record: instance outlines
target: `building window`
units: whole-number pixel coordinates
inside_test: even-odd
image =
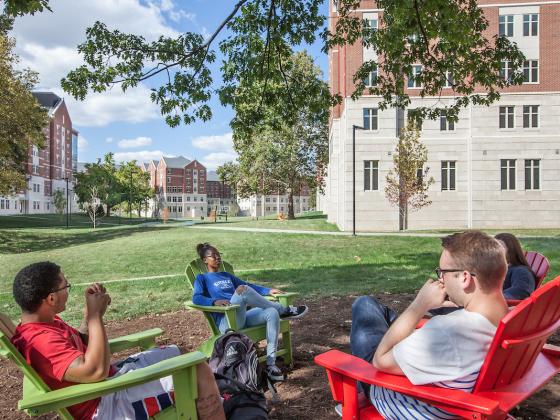
[[[190,211],[191,208],[189,207],[191,206],[187,206],[186,210],[187,208],[187,211]]]
[[[373,19],[364,19],[364,26],[369,30],[377,30],[378,28],[378,19]]]
[[[363,111],[363,128],[366,130],[377,130],[378,128],[378,109],[376,108],[364,108]]]
[[[170,183],[171,181],[171,177],[167,177],[167,183]]]
[[[364,191],[378,190],[378,161],[364,161]]]
[[[171,175],[172,171],[169,167],[167,170],[167,174],[170,175]]]
[[[514,106],[500,106],[499,109],[499,128],[514,128]]]
[[[500,77],[505,80],[510,81],[511,81],[513,74],[513,66],[512,62],[508,61],[502,61],[501,64],[500,73]]]
[[[501,159],[501,190],[515,190],[515,163],[516,163],[515,159]]]
[[[523,17],[523,36],[538,36],[538,27],[539,15],[537,14],[524,14]]]
[[[538,60],[527,60],[529,61],[524,61],[523,67],[524,83],[538,83]]]
[[[413,66],[412,67],[412,71],[408,79],[408,88],[421,88],[422,84],[419,78],[422,72],[422,66],[420,65],[415,65]]]
[[[0,199],[0,209],[4,209],[5,201],[4,199]]]
[[[536,190],[540,189],[540,159],[525,159],[525,190]]]
[[[172,198],[172,202],[176,203],[177,201],[177,197],[173,196]]]
[[[372,87],[377,85],[378,70],[377,66],[374,71],[369,72],[368,76],[364,79],[364,83],[366,87]]]
[[[416,118],[412,115],[414,115],[415,108],[412,108],[407,110],[407,123],[413,127],[414,128],[421,131],[422,129],[423,124],[423,120],[419,118]]]
[[[535,105],[524,105],[523,108],[523,128],[534,128],[538,127],[538,121],[539,117],[538,114],[539,106]]]
[[[440,115],[440,131],[454,131],[454,122],[447,119],[446,112],[442,111]]]
[[[177,202],[181,203],[182,201],[182,197],[177,197]]]
[[[499,18],[499,36],[513,37],[513,28],[514,16],[512,15],[500,15]]]
[[[178,206],[177,209],[179,213],[182,213],[182,206]]]
[[[450,71],[446,71],[446,78],[444,87],[445,87],[449,88],[454,86],[454,79],[453,75]]]
[[[441,161],[441,191],[454,191],[456,182],[456,161]]]
[[[270,197],[266,197],[265,200],[265,202],[270,202]]]

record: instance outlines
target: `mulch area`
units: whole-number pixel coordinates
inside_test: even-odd
[[[293,321],[294,368],[288,374],[288,380],[277,386],[280,398],[278,403],[270,405],[270,419],[313,419],[334,420],[339,418],[334,411],[334,407],[325,372],[313,363],[314,356],[332,348],[348,351],[351,316],[350,310],[354,296],[334,297],[307,301],[310,310],[307,316],[302,320]],[[109,337],[118,336],[150,328],[159,327],[166,331],[159,340],[159,344],[176,344],[185,352],[194,350],[209,334],[204,317],[199,312],[183,310],[177,312],[143,317],[108,324]],[[560,420],[560,378],[558,375],[553,381],[511,413],[516,419],[553,419]],[[0,419],[24,419],[28,418],[24,413],[16,411],[17,401],[21,396],[21,375],[14,365],[3,359],[0,362],[0,388],[3,394],[0,403]],[[409,304],[414,296],[410,294],[385,294],[378,296],[379,300],[400,312]],[[560,346],[560,335],[556,334],[550,341]],[[38,419],[54,419],[54,415],[39,416]],[[124,354],[118,354],[115,358],[122,358]]]

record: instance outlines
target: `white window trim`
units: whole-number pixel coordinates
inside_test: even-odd
[[[523,159],[523,177],[524,183],[523,188],[524,186],[524,191],[542,191],[542,161],[544,161],[540,158],[530,158],[528,159]],[[538,170],[539,176],[539,188],[535,188],[527,189],[525,187],[525,162],[526,160],[530,160],[534,161],[535,160],[539,161],[539,166]],[[531,179],[533,184],[534,179],[532,177]]]
[[[498,106],[498,130],[501,131],[512,131],[516,129],[516,106],[514,105],[502,105]],[[506,127],[502,128],[499,126],[500,110],[501,107],[513,107],[513,127]],[[507,124],[508,115],[506,112],[506,126]]]

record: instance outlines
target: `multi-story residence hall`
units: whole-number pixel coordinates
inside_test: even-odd
[[[281,213],[288,214],[288,205],[289,199],[287,194],[273,193],[269,195],[253,195],[248,198],[240,199],[237,200],[242,214],[246,216],[257,217],[263,217],[269,215],[275,215]],[[293,201],[295,214],[301,213],[310,210],[310,205],[309,201],[310,195],[308,186],[303,185],[298,195],[294,195]]]
[[[527,59],[524,68],[525,84],[503,89],[500,100],[489,107],[473,106],[461,111],[458,122],[453,124],[444,119],[423,121],[422,140],[428,149],[428,166],[435,182],[430,188],[431,205],[409,215],[409,229],[458,228],[499,228],[560,227],[560,66],[560,2],[554,1],[478,0],[489,22],[488,36],[500,34],[517,43]],[[376,57],[375,51],[365,49],[359,41],[352,45],[332,49],[329,53],[329,78],[331,90],[340,94],[344,99],[341,105],[333,108],[330,129],[329,165],[324,195],[318,197],[319,208],[328,214],[328,220],[343,230],[352,230],[352,125],[366,128],[356,132],[356,230],[363,231],[398,229],[398,210],[389,205],[384,193],[386,175],[392,166],[392,153],[395,149],[397,119],[402,118],[395,109],[378,110],[379,98],[365,94],[355,101],[349,97],[354,90],[352,77],[362,62]],[[362,1],[358,13],[375,28],[384,12],[376,8],[375,1]],[[409,81],[407,92],[412,98],[411,108],[434,104],[434,98],[420,98],[413,81]],[[337,18],[336,6],[330,1],[330,21],[332,26]],[[441,97],[444,102],[452,98],[452,89],[444,89]],[[508,64],[504,62],[503,70],[507,77]]]
[[[0,197],[0,215],[13,214],[21,214],[54,213],[56,209],[52,201],[53,191],[60,190],[66,195],[66,188],[73,192],[73,172],[77,165],[77,150],[78,132],[73,129],[71,120],[64,100],[51,92],[34,92],[33,94],[37,101],[48,110],[49,124],[44,128],[45,140],[45,146],[42,150],[34,146],[29,149],[29,156],[27,164],[27,189],[11,197]]]
[[[143,169],[150,173],[150,186],[156,189],[157,198],[160,208],[168,208],[170,218],[198,217],[208,215],[213,206],[218,205],[225,207],[234,199],[230,187],[219,181],[217,175],[212,172],[208,172],[202,164],[196,160],[192,161],[182,156],[177,157],[163,157],[159,160],[142,165]]]

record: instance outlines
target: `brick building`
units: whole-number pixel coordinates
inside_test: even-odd
[[[73,176],[73,170],[76,166],[78,157],[77,150],[78,133],[72,126],[72,122],[64,100],[51,92],[33,92],[34,96],[40,104],[48,110],[49,124],[44,128],[45,140],[45,147],[39,150],[36,146],[30,147],[27,169],[28,186],[26,190],[10,197],[0,197],[0,215],[13,214],[24,214],[55,213],[55,208],[52,199],[53,192],[60,189],[66,196],[66,189],[73,190],[74,181]]]
[[[489,21],[488,36],[502,35],[517,43],[527,60],[524,66],[525,84],[504,89],[500,99],[489,107],[471,106],[461,111],[458,122],[452,125],[443,115],[438,121],[426,120],[422,126],[422,140],[428,149],[428,166],[435,182],[429,189],[430,206],[409,215],[409,229],[464,228],[501,228],[560,227],[560,55],[560,3],[547,1],[480,0],[478,4]],[[379,109],[380,98],[366,93],[355,101],[349,97],[354,90],[353,75],[362,62],[376,58],[376,51],[365,47],[359,40],[354,44],[329,50],[329,80],[331,91],[338,93],[345,99],[333,109],[329,129],[329,161],[324,195],[318,195],[318,208],[328,214],[328,220],[347,232],[352,229],[354,204],[356,209],[356,227],[358,231],[398,230],[398,210],[389,204],[384,193],[386,175],[392,167],[392,153],[395,149],[399,127],[406,118],[407,110]],[[357,13],[373,27],[378,25],[383,13],[372,0],[363,0]],[[421,98],[413,80],[409,80],[406,92],[412,97],[410,107],[431,106],[436,98]],[[356,131],[356,199],[353,203],[352,160],[352,125],[366,128]],[[336,3],[331,1],[329,22],[332,26],[337,20]],[[443,89],[440,100],[445,103],[453,99],[452,89]],[[501,72],[507,77],[510,65],[504,61]]]

